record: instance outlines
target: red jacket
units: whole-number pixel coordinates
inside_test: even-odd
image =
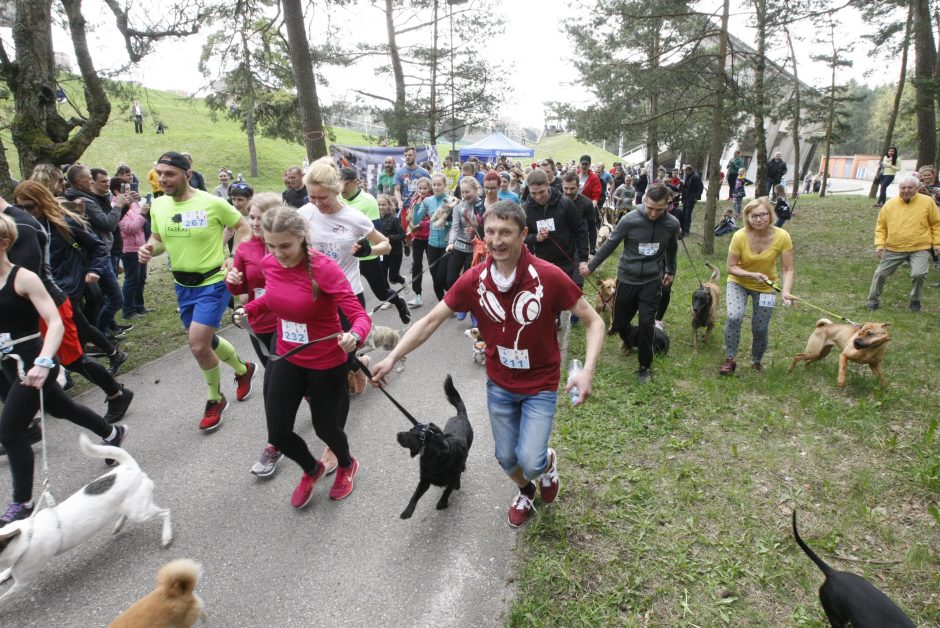
[[[579,192],[591,200],[596,203],[599,201],[602,191],[602,186],[598,175],[594,172],[589,170],[588,177],[583,189]]]

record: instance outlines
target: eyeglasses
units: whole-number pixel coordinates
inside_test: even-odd
[[[750,217],[754,219],[758,219],[762,220],[764,219],[768,219],[770,215],[770,214],[765,212],[763,213],[752,213],[751,212]]]
[[[488,191],[496,191],[499,189],[497,185],[496,187],[490,186],[484,186],[484,189]]]

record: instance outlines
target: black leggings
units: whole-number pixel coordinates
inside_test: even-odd
[[[76,326],[79,338],[82,344],[90,343],[97,347],[110,356],[114,354],[116,348],[98,328],[90,324],[82,308],[81,299],[81,295],[69,296],[72,305],[73,315],[73,321]]]
[[[329,370],[311,370],[292,363],[285,359],[272,362],[265,370],[264,389],[264,399],[268,433],[268,442],[300,466],[304,472],[311,474],[317,470],[317,462],[303,439],[294,430],[297,411],[305,394],[311,398],[312,421],[316,434],[335,454],[340,466],[347,467],[351,464],[348,440],[343,429],[349,410],[349,393],[347,383],[347,368],[345,363]]]
[[[253,336],[249,336],[250,341],[260,362],[265,368],[267,367],[268,359],[262,351],[261,348],[262,344],[269,353],[275,353],[275,344],[273,340],[276,336],[275,332],[258,333],[256,332],[257,339]]]
[[[425,253],[428,249],[428,241],[416,239],[412,241],[412,267],[411,271],[412,277],[412,288],[415,294],[422,295],[422,278],[424,257]],[[430,264],[430,253],[428,253],[429,261]]]
[[[62,364],[67,371],[79,374],[92,382],[107,394],[110,398],[123,390],[121,386],[106,368],[99,363],[90,359],[83,355],[83,356],[69,364]]]
[[[451,250],[449,257],[446,263],[447,272],[446,289],[450,289],[462,273],[469,269],[473,257],[473,253],[460,251],[455,248]]]
[[[401,299],[389,286],[385,270],[382,265],[382,262],[377,258],[369,260],[360,260],[359,267],[361,276],[365,278],[377,299],[381,301],[389,300],[389,302],[394,303]],[[361,300],[365,308],[364,297]]]
[[[12,359],[3,359],[2,364],[2,385],[0,391],[4,403],[0,416],[0,443],[8,454],[13,482],[13,501],[23,503],[31,500],[34,475],[34,455],[27,436],[27,429],[39,409],[39,390],[19,383],[16,362]],[[56,380],[59,366],[55,366],[49,373],[43,387],[44,403],[47,413],[58,418],[64,418],[93,432],[101,438],[108,438],[113,428],[99,415],[90,409],[73,401],[61,388]],[[31,365],[36,353],[23,356],[26,365]]]
[[[397,250],[394,246],[391,252],[382,259],[383,267],[386,271],[387,279],[390,283],[401,284],[407,283],[405,279],[400,273],[403,257],[403,251],[401,246],[397,246]]]
[[[429,266],[438,263],[430,270],[432,278],[434,292],[439,301],[443,300],[445,291],[447,286],[447,278],[448,264],[447,260],[436,263],[445,255],[446,249],[428,245],[427,252]]]

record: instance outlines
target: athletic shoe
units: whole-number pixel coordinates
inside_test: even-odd
[[[467,312],[457,312],[455,317],[457,321],[464,321],[467,315]]]
[[[133,391],[123,386],[121,388],[121,394],[120,396],[105,400],[108,408],[103,418],[109,423],[114,423],[122,419],[125,415],[127,410],[133,399],[134,395]]]
[[[379,309],[383,310],[387,310],[392,308],[394,306],[389,302],[387,301],[382,303],[379,307]]]
[[[105,351],[90,343],[84,344],[83,350],[84,354],[90,357],[107,357],[109,354]]]
[[[120,333],[122,334],[130,331],[135,327],[131,324],[126,325],[116,324],[116,323],[111,327],[111,331],[116,334]]]
[[[237,387],[236,397],[237,401],[244,401],[250,396],[252,388],[252,380],[256,370],[256,365],[252,362],[246,360],[245,364],[247,371],[241,375],[236,375],[234,377]]]
[[[109,371],[112,376],[116,375],[120,367],[127,359],[127,353],[122,351],[119,349],[115,349],[115,352],[109,356]]]
[[[251,467],[251,473],[259,477],[269,477],[274,473],[279,462],[283,457],[283,453],[269,443],[264,449],[259,460]]]
[[[719,369],[719,374],[725,376],[729,376],[734,374],[736,367],[736,363],[734,358],[726,358],[726,359]]]
[[[509,525],[515,528],[521,527],[527,520],[535,508],[533,502],[535,487],[530,483],[527,488],[531,491],[531,496],[524,492],[527,489],[521,489],[516,497],[511,504],[508,515],[508,521]]]
[[[873,311],[878,309],[879,307],[879,303],[877,302],[869,302],[865,305],[868,311]]]
[[[408,306],[405,302],[400,296],[396,296],[396,297],[393,303],[398,311],[399,316],[402,323],[406,325],[411,322],[411,317]]]
[[[763,367],[761,363],[759,362],[753,362],[751,366],[752,370],[759,373],[763,371]]]
[[[348,382],[351,394],[360,394],[364,392],[368,383],[368,378],[364,370],[360,368],[359,370],[349,372]],[[368,367],[370,363],[370,360],[368,356],[362,356],[358,358],[364,366]]]
[[[549,461],[539,480],[539,488],[541,499],[544,504],[551,504],[555,499],[560,489],[560,484],[559,475],[557,471],[557,452],[552,448],[547,449]]]
[[[652,374],[649,368],[639,368],[637,374],[638,382],[642,384],[649,383],[652,381]]]
[[[358,470],[359,466],[358,460],[352,457],[352,464],[348,467],[338,467],[333,486],[329,491],[329,495],[332,500],[340,500],[346,498],[354,489],[353,480]]]
[[[199,429],[207,433],[215,430],[221,425],[224,411],[227,407],[227,400],[223,394],[221,399],[217,401],[210,400],[206,402],[204,414],[199,424]]]
[[[15,502],[11,502],[6,511],[0,518],[0,526],[4,526],[15,521],[26,519],[32,514],[34,507],[21,503]]]
[[[338,461],[335,455],[329,447],[326,447],[320,459],[320,463],[325,467],[324,475],[327,476],[333,474],[338,467]]]
[[[306,506],[310,501],[312,497],[312,491],[315,483],[323,474],[323,464],[318,464],[317,468],[313,475],[303,472],[301,479],[292,495],[291,503],[294,508],[300,509]]]
[[[118,433],[111,439],[102,439],[102,444],[107,446],[122,447],[126,439],[128,431],[127,427],[118,425],[114,428]],[[118,462],[114,459],[106,458],[103,460],[108,467],[114,467]]]
[[[407,303],[408,306],[413,308],[420,307],[423,305],[422,299],[422,295],[418,293],[415,293],[411,300],[410,299]]]
[[[920,301],[911,300],[909,304],[909,310],[916,313],[921,311],[921,305]]]
[[[137,313],[138,314],[142,316],[145,316],[154,312],[154,310],[145,307],[138,310]]]

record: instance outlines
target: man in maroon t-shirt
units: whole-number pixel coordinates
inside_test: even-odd
[[[498,462],[520,490],[509,510],[508,521],[513,528],[523,525],[533,509],[537,479],[542,502],[546,504],[554,501],[559,489],[556,452],[548,446],[556,406],[561,360],[555,328],[555,318],[562,310],[570,310],[586,323],[586,348],[583,370],[569,382],[566,392],[576,386],[580,394],[576,403],[581,404],[591,393],[594,372],[604,337],[604,321],[583,298],[580,288],[557,266],[534,257],[523,244],[527,233],[525,211],[512,201],[499,201],[484,214],[484,238],[489,256],[484,261],[463,274],[429,314],[414,324],[388,356],[373,367],[373,384],[382,385],[386,375],[397,361],[419,346],[455,312],[469,311],[476,317],[481,335],[486,341],[487,401]]]

